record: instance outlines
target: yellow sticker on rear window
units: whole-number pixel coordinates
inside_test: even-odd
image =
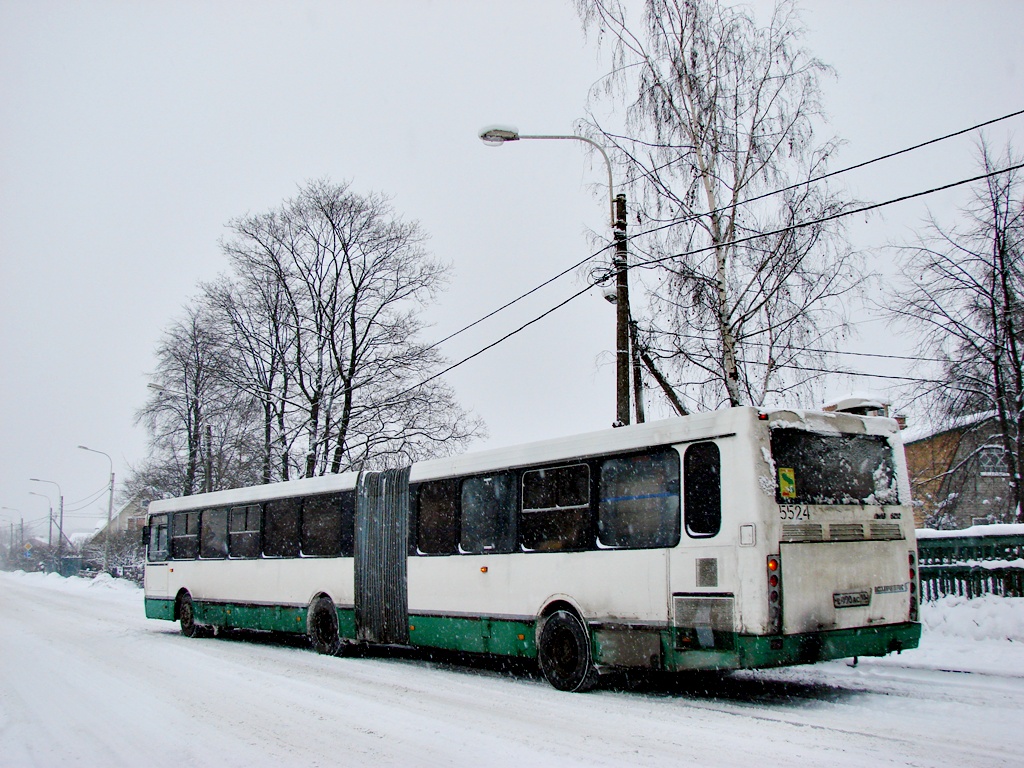
[[[786,468],[780,467],[778,471],[780,495],[782,499],[795,499],[797,496],[796,492],[795,471],[793,468]]]

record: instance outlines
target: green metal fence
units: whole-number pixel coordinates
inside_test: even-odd
[[[971,535],[953,536],[931,536],[921,531],[918,538],[919,566],[922,599],[929,601],[949,594],[971,598],[989,594],[1012,597],[1024,596],[1024,534],[976,534],[976,526]]]

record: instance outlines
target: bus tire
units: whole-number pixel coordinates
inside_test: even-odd
[[[195,617],[194,605],[191,597],[188,592],[184,592],[179,600],[178,614],[180,623],[181,634],[189,638],[194,638],[200,636],[201,632],[201,625],[196,622]]]
[[[337,610],[331,598],[325,595],[320,595],[310,606],[307,621],[307,633],[312,647],[318,654],[327,655],[338,655],[343,644],[340,637]]]
[[[539,639],[538,654],[541,671],[552,686],[559,690],[570,692],[584,692],[594,687],[598,679],[598,673],[593,663],[589,632],[579,617],[566,610],[557,610],[544,620]]]

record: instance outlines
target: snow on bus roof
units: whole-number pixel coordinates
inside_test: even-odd
[[[701,413],[512,446],[417,462],[411,466],[410,482],[417,482],[445,477],[477,474],[509,467],[533,466],[597,455],[629,452],[653,446],[746,433],[764,412],[754,407],[745,406]],[[358,480],[358,472],[342,473],[156,501],[150,505],[150,513],[235,505],[299,496],[322,494],[354,489]],[[898,429],[890,419],[853,416],[849,414],[794,410],[776,410],[766,414],[772,424],[831,433],[850,431],[872,434],[888,434]]]

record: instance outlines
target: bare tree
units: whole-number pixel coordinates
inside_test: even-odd
[[[252,338],[235,346],[280,351],[279,380],[270,381],[271,366],[262,367],[257,385],[269,393],[278,381],[277,413],[302,433],[304,456],[297,466],[304,476],[398,463],[457,450],[483,431],[481,423],[458,406],[449,387],[437,381],[420,385],[443,362],[435,350],[416,339],[423,327],[417,311],[434,298],[442,283],[445,266],[427,254],[419,225],[398,219],[382,194],[357,195],[345,184],[317,181],[307,184],[278,210],[231,221],[232,236],[222,244],[236,274],[245,275],[247,284],[262,286],[257,306],[278,313],[270,328],[233,320],[234,333]]]
[[[613,70],[594,91],[588,124],[616,149],[639,221],[662,226],[658,238],[631,241],[631,250],[656,270],[648,285],[651,315],[640,346],[672,362],[685,387],[703,407],[760,403],[785,393],[804,392],[830,360],[827,354],[810,350],[831,349],[846,326],[842,299],[859,281],[860,272],[838,221],[820,221],[848,209],[851,204],[814,179],[824,173],[837,141],[815,142],[814,124],[822,118],[819,79],[830,70],[796,44],[802,31],[792,2],[782,1],[762,28],[747,11],[711,0],[646,0],[642,22],[631,19],[620,0],[576,0],[584,24],[612,44]],[[618,129],[597,114],[607,100],[616,105],[621,98],[627,102],[624,125]]]
[[[288,427],[289,369],[288,351],[292,333],[285,321],[285,300],[282,285],[273,275],[263,271],[251,271],[249,262],[239,262],[233,278],[224,277],[204,286],[206,301],[222,321],[224,328],[223,354],[230,362],[222,368],[223,377],[229,386],[258,400],[262,413],[261,433],[262,437],[261,472],[263,482],[268,483],[275,479],[289,480],[291,470],[290,455],[295,432]]]
[[[428,255],[418,224],[401,221],[383,195],[357,195],[346,185],[317,180],[301,187],[297,195],[274,210],[233,220],[222,248],[229,260],[230,273],[202,287],[200,296],[187,306],[184,318],[170,327],[157,351],[156,392],[137,416],[151,432],[151,456],[127,478],[126,489],[145,499],[366,468],[381,468],[456,451],[484,431],[480,421],[459,407],[449,386],[430,378],[443,361],[435,350],[417,339],[423,327],[418,311],[437,294],[446,266]]]
[[[201,301],[187,307],[183,319],[171,325],[157,349],[157,367],[152,376],[157,387],[137,416],[150,432],[150,457],[129,477],[129,485],[144,498],[157,498],[168,495],[184,495],[259,482],[258,477],[253,477],[254,459],[260,455],[251,436],[255,411],[253,397],[232,387],[223,374],[228,367],[224,337],[208,305]]]
[[[965,416],[990,413],[995,418],[1011,482],[1015,520],[1024,523],[1024,491],[1020,483],[1021,461],[1024,452],[1024,310],[1021,299],[1024,288],[1024,187],[1018,170],[1001,173],[995,172],[1022,163],[1010,146],[997,158],[982,138],[979,144],[979,164],[988,177],[975,186],[972,200],[961,210],[959,223],[948,227],[931,218],[918,242],[902,248],[904,281],[892,298],[893,316],[918,332],[922,351],[943,360],[942,384],[921,391],[943,423],[954,423]]]

